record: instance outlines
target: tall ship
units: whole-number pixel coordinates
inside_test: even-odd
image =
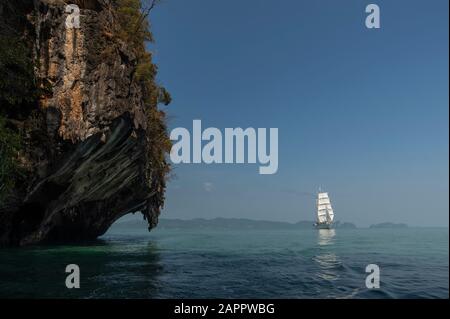
[[[319,191],[318,193],[317,200],[316,205],[317,203],[317,218],[316,222],[314,226],[319,229],[331,229],[333,225],[334,218],[334,214],[333,209],[331,205],[330,199],[327,192],[323,192]]]

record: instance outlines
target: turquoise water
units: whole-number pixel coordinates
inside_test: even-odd
[[[63,298],[449,298],[449,237],[448,229],[438,228],[327,230],[209,230],[157,229],[148,234],[144,229],[114,227],[111,231],[95,242],[80,246],[51,246],[0,250],[0,297]],[[81,289],[66,289],[65,284],[65,266],[73,263],[79,265],[81,274]],[[378,264],[381,272],[381,288],[369,290],[365,286],[365,267],[369,264]]]

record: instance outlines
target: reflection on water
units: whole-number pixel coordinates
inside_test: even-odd
[[[333,281],[339,278],[338,272],[338,268],[341,264],[337,256],[334,251],[333,246],[335,242],[335,238],[336,234],[335,229],[318,229],[318,236],[319,254],[313,257],[313,259],[317,265],[319,271],[316,276],[324,280]]]
[[[334,243],[334,238],[336,234],[335,231],[335,229],[319,229],[318,232],[318,245],[323,246],[325,246],[330,245]]]

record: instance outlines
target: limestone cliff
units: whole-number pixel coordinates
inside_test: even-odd
[[[164,201],[165,177],[169,167],[164,158],[164,149],[155,143],[153,126],[165,129],[163,116],[156,117],[150,115],[156,107],[145,102],[149,90],[157,90],[158,86],[144,87],[136,75],[139,61],[129,43],[115,36],[117,20],[115,2],[111,0],[72,0],[80,9],[80,28],[70,28],[66,27],[66,3],[62,1],[38,0],[30,1],[20,0],[14,5],[0,4],[0,14],[4,20],[3,32],[8,33],[8,27],[17,30],[29,50],[33,62],[35,81],[38,93],[35,99],[20,111],[9,111],[7,106],[3,106],[11,129],[17,131],[21,138],[21,146],[17,156],[21,174],[10,195],[0,205],[0,245],[24,245],[43,242],[69,241],[91,239],[103,234],[115,220],[126,214],[140,211],[148,221],[150,228],[156,226],[159,214]],[[24,19],[11,19],[14,14],[20,14]]]

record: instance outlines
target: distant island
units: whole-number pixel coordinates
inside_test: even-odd
[[[242,218],[229,218],[217,217],[219,218],[207,219],[202,218],[186,219],[167,219],[163,218],[159,220],[158,228],[163,229],[177,229],[181,228],[186,229],[199,229],[203,228],[212,229],[263,229],[271,230],[278,229],[282,230],[289,229],[314,229],[314,221],[301,221],[293,223],[279,221],[257,220]],[[370,229],[404,229],[410,227],[404,223],[398,223],[384,222],[382,223],[373,224],[368,227]],[[131,220],[125,220],[117,222],[114,226],[119,227],[142,227],[145,221],[136,219]],[[350,222],[346,222],[336,221],[333,225],[333,229],[357,229],[358,227],[354,224]]]
[[[398,229],[408,228],[408,225],[403,223],[395,223],[385,222],[383,223],[373,224],[368,227],[371,228],[377,229],[381,228]]]
[[[216,218],[212,219],[193,219],[189,220],[173,219],[161,219],[160,222],[159,227],[164,228],[201,228],[232,229],[313,229],[314,221],[300,221],[296,223],[283,222],[277,221],[257,220],[234,218]],[[356,227],[354,224],[346,222],[342,223],[338,221],[334,224],[334,228],[347,229],[355,229]]]
[[[160,219],[159,221],[158,228],[163,229],[174,229],[178,228],[191,229],[205,228],[212,229],[293,229],[314,229],[314,221],[301,221],[294,223],[275,221],[259,220],[255,220],[240,218],[219,218],[209,219],[198,218],[189,220],[177,219]],[[352,223],[338,221],[334,223],[334,228],[341,229],[354,229],[358,228]],[[129,220],[116,223],[116,226],[129,226],[127,227],[142,225],[143,222],[139,220]]]

